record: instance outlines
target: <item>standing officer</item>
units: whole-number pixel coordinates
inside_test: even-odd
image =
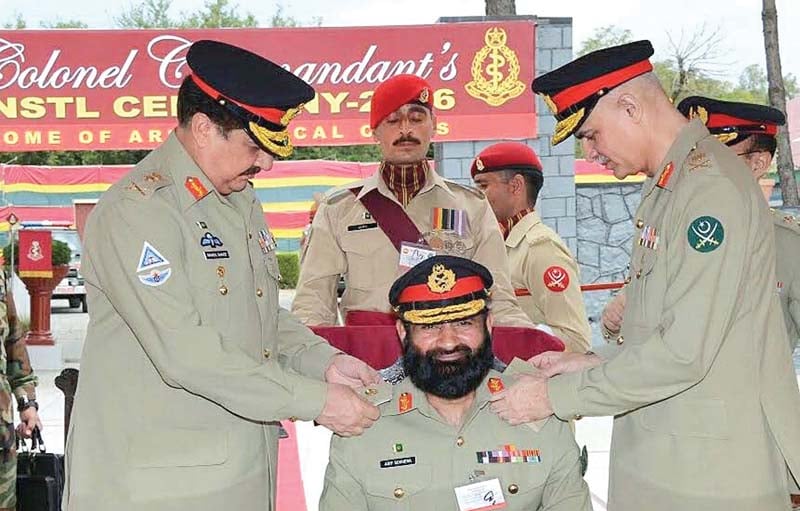
[[[279,420],[290,418],[312,419],[342,435],[359,434],[377,418],[378,410],[341,383],[359,384],[377,380],[377,374],[359,361],[336,351],[279,307],[277,287],[279,276],[274,240],[264,222],[263,212],[249,179],[272,166],[274,156],[288,156],[293,149],[286,126],[314,94],[312,87],[272,62],[239,48],[215,41],[198,41],[188,50],[187,63],[192,72],[178,92],[178,127],[168,139],[104,194],[87,222],[84,270],[92,309],[67,447],[66,510],[163,510],[274,509]]]
[[[500,225],[509,259],[511,281],[521,308],[535,324],[547,324],[556,336],[563,340],[568,351],[584,353],[589,347],[591,334],[580,289],[580,279],[577,263],[560,237],[550,228],[543,223],[534,208],[544,180],[541,162],[533,149],[520,142],[501,142],[485,148],[473,161],[471,173],[477,188],[484,192]]]
[[[587,415],[614,415],[608,508],[620,511],[692,509],[754,511],[787,509],[786,465],[796,480],[800,475],[800,400],[775,287],[775,244],[769,211],[747,167],[698,120],[689,122],[673,107],[651,69],[652,44],[641,41],[594,52],[534,80],[533,88],[553,110],[558,121],[552,142],[559,143],[573,133],[581,140],[586,156],[608,167],[619,180],[641,170],[648,176],[637,213],[624,320],[619,341],[597,348],[598,354],[544,353],[532,361],[553,378],[525,375],[495,398],[494,409],[513,424],[555,414],[565,420]]]
[[[785,124],[785,117],[782,112],[768,106],[746,103],[722,101],[693,95],[681,101],[677,108],[685,116],[690,119],[699,118],[713,135],[729,147],[746,163],[757,182],[769,169],[777,146],[776,136],[778,126]],[[793,352],[800,335],[800,264],[795,256],[800,250],[800,224],[794,217],[770,209],[775,233],[777,289],[787,328],[790,347]],[[612,340],[618,336],[621,324],[625,301],[624,293],[620,293],[607,304],[602,314],[602,326],[605,338]]]
[[[589,490],[581,475],[579,452],[568,425],[553,418],[531,424],[511,426],[499,419],[487,406],[490,397],[511,382],[517,364],[530,371],[532,367],[517,358],[503,374],[491,369],[493,362],[489,292],[493,278],[486,268],[465,258],[438,255],[413,267],[392,285],[389,298],[399,317],[395,327],[404,344],[402,363],[407,377],[392,387],[385,384],[366,388],[365,394],[381,408],[381,418],[363,437],[347,439],[334,437],[320,507],[321,511],[373,511],[401,509],[436,510],[465,509],[549,510],[578,511],[591,509]]]
[[[2,424],[0,424],[0,511],[13,511],[16,507],[17,457],[12,398],[16,398],[21,422],[16,429],[16,435],[21,438],[30,438],[35,427],[42,428],[38,413],[38,404],[36,400],[36,388],[38,381],[30,365],[26,344],[23,339],[14,304],[13,296],[7,288],[5,272],[0,271],[0,339],[4,340],[0,346],[0,403],[2,414]]]
[[[481,192],[443,179],[427,165],[427,154],[435,126],[432,89],[425,80],[414,75],[398,75],[379,85],[372,98],[370,124],[383,156],[383,161],[374,175],[347,188],[334,190],[327,195],[314,218],[292,308],[293,312],[307,325],[336,325],[338,312],[336,287],[340,274],[345,275],[346,289],[340,301],[345,324],[393,323],[387,296],[388,289],[397,276],[422,258],[435,254],[450,254],[472,259],[488,266],[494,277],[493,299],[496,305],[495,312],[499,325],[533,326],[518,306],[508,277],[508,264],[500,233],[490,207]]]

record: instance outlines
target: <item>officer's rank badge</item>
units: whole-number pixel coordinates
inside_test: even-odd
[[[407,392],[403,392],[399,397],[398,404],[398,409],[400,413],[404,413],[408,411],[412,408],[413,404],[413,395]]]
[[[722,243],[724,239],[724,228],[721,222],[716,218],[709,216],[701,216],[692,221],[687,231],[688,244],[695,250],[702,253],[706,253],[716,250]]]
[[[403,452],[404,448],[402,443],[394,443],[392,447],[393,452],[398,453],[399,453]]]
[[[504,390],[504,386],[503,381],[499,378],[492,377],[488,379],[487,385],[491,394],[495,394]]]

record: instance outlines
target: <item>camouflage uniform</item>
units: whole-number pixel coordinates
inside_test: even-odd
[[[14,307],[7,304],[9,300],[13,305],[13,297],[6,295],[6,277],[4,272],[0,271],[0,336],[4,341],[0,346],[0,412],[1,416],[0,429],[0,510],[14,509],[16,502],[16,452],[12,396],[18,399],[34,400],[37,381],[30,364],[25,342],[17,342],[22,338]]]

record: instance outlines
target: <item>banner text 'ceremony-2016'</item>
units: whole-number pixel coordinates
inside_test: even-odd
[[[190,71],[184,60],[191,42],[202,39],[217,39],[241,46],[275,61],[311,84],[318,94],[289,126],[297,146],[349,145],[374,143],[368,125],[370,99],[376,86],[395,74],[410,73],[424,77],[431,83],[437,117],[435,141],[447,141],[530,138],[536,135],[533,95],[529,87],[534,75],[534,24],[533,20],[407,26],[331,28],[174,30],[0,30],[0,151],[150,149],[162,142],[176,124],[177,89]]]

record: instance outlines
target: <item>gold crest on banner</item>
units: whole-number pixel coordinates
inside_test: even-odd
[[[472,80],[465,85],[466,92],[473,97],[482,100],[491,106],[499,106],[510,100],[519,96],[527,87],[519,80],[520,68],[519,61],[515,52],[506,46],[507,36],[505,30],[499,27],[491,27],[486,32],[484,38],[486,45],[477,52],[473,59],[471,69]]]

